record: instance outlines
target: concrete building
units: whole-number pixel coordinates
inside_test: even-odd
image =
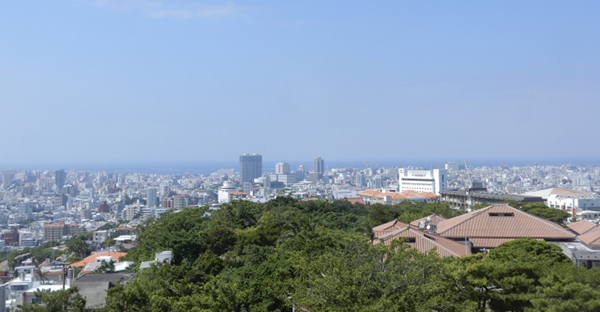
[[[93,232],[93,241],[98,244],[101,244],[109,239],[109,233],[107,230],[103,230],[101,231],[97,231]]]
[[[355,177],[355,186],[361,188],[366,186],[367,185],[366,176],[362,172],[358,172]]]
[[[414,169],[403,169],[398,169],[399,175],[398,184],[399,182],[399,192],[410,190],[421,192],[428,192],[440,195],[440,192],[446,190],[448,183],[447,174],[445,169],[432,169],[428,170]]]
[[[122,218],[129,221],[134,219],[135,215],[141,211],[141,207],[138,205],[127,205],[122,211]]]
[[[146,206],[149,208],[156,208],[157,206],[157,189],[153,187],[147,189]]]
[[[305,166],[299,165],[294,173],[295,175],[295,180],[298,181],[303,181],[306,177],[306,171],[304,167]]]
[[[314,160],[313,165],[313,172],[317,173],[318,174],[318,178],[321,179],[323,176],[324,171],[325,173],[325,169],[324,160],[320,157],[318,157]]]
[[[247,182],[253,182],[255,178],[262,177],[262,156],[256,153],[252,155],[245,153],[239,157],[240,163],[240,183]]]
[[[290,174],[290,166],[289,164],[284,162],[279,162],[281,163],[277,163],[275,167],[275,173],[279,175],[286,175]]]
[[[276,182],[275,181],[284,183],[285,185],[289,185],[296,182],[296,178],[295,174],[271,174],[270,177],[270,181]]]
[[[320,177],[320,174],[317,172],[309,172],[306,178],[306,180],[314,183],[315,184],[319,183],[317,182],[322,178],[322,174]]]
[[[50,224],[44,225],[44,240],[47,241],[56,240],[60,240],[65,236],[72,236],[77,235],[82,233],[84,231],[76,224],[70,224],[59,223],[55,224]]]
[[[596,220],[600,219],[600,197],[594,194],[582,195],[569,195],[551,194],[547,200],[547,205],[552,208],[560,209],[567,212],[571,213],[573,217],[579,220]]]
[[[543,203],[543,198],[536,196],[519,195],[499,194],[489,194],[483,188],[483,191],[445,190],[440,192],[440,198],[442,202],[447,202],[451,208],[465,210],[470,209],[472,206],[480,204],[492,204],[506,201],[510,201],[532,203]]]
[[[524,195],[534,196],[538,196],[543,199],[545,204],[549,207],[562,210],[571,214],[575,218],[579,220],[600,220],[600,196],[595,194],[571,189],[569,188],[551,188],[527,193]]]
[[[220,204],[225,203],[229,203],[231,200],[230,193],[234,192],[237,190],[235,186],[230,182],[229,181],[225,181],[223,185],[219,188],[218,195],[218,203]]]
[[[10,231],[6,231],[2,233],[2,238],[5,242],[5,246],[19,246],[20,242],[20,234],[17,228],[16,227],[12,227]]]
[[[62,189],[66,181],[66,173],[64,169],[60,169],[55,172],[55,179],[56,191],[59,195],[62,191]]]
[[[67,195],[59,194],[54,197],[54,205],[55,209],[61,207],[66,207],[68,199]]]
[[[183,194],[178,194],[173,197],[173,209],[177,209],[179,210],[183,209],[188,206],[189,202],[189,199],[187,195]]]

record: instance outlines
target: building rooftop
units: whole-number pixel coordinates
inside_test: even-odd
[[[600,227],[596,224],[588,220],[584,220],[577,222],[568,224],[567,227],[579,235],[582,235],[587,233],[592,232],[600,231]]]
[[[592,195],[592,194],[585,192],[575,190],[566,188],[550,188],[542,190],[525,193],[524,195],[531,196],[537,196],[541,197],[545,200],[551,195],[569,195],[573,196],[578,195]]]
[[[529,214],[505,204],[496,204],[447,220],[437,223],[437,234],[446,237],[467,237],[471,238],[475,237],[498,238],[534,238],[557,239],[574,239],[576,235],[553,222]]]
[[[407,243],[412,247],[422,252],[428,252],[435,248],[438,255],[443,257],[452,256],[459,256],[471,254],[470,247],[452,240],[437,236],[428,234],[428,233],[414,229],[407,225],[406,227],[387,233],[374,239],[374,244],[382,243],[389,246],[393,240],[400,239],[407,239]]]
[[[589,233],[578,236],[578,239],[583,243],[588,246],[593,247],[600,247],[600,231],[596,231],[592,232],[589,232]]]
[[[104,257],[108,256],[112,257],[113,261],[118,261],[119,258],[124,256],[128,253],[124,252],[120,252],[107,251],[103,252],[98,252],[91,255],[85,258],[80,261],[73,263],[69,266],[74,267],[85,267],[85,265],[91,262],[97,262],[97,258],[100,257]]]

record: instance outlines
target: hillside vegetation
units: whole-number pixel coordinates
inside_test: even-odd
[[[489,253],[457,258],[438,258],[434,252],[423,255],[399,240],[391,246],[370,244],[371,227],[398,218],[405,223],[433,213],[452,218],[457,213],[443,204],[354,205],[346,201],[299,201],[289,198],[281,197],[264,204],[239,201],[224,205],[219,210],[211,211],[207,208],[188,209],[174,213],[167,213],[139,229],[137,246],[128,253],[127,258],[138,263],[154,259],[154,252],[173,250],[173,264],[161,265],[139,271],[134,279],[125,286],[116,286],[109,290],[107,311],[293,311],[376,311],[572,311],[596,311],[600,306],[600,273],[575,267],[555,245],[533,240],[519,240],[507,243]]]

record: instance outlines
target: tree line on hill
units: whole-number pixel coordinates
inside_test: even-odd
[[[401,222],[409,222],[435,213],[448,219],[460,214],[443,203],[402,203],[392,206],[352,204],[347,201],[300,201],[287,197],[279,197],[267,203],[237,201],[223,205],[217,210],[198,208],[166,213],[138,228],[137,246],[128,252],[126,259],[137,262],[136,277],[124,286],[115,286],[108,290],[107,305],[102,311],[488,311],[598,311],[600,307],[600,272],[575,267],[556,245],[529,239],[511,241],[487,253],[455,258],[439,258],[434,251],[425,254],[417,251],[401,240],[394,241],[391,245],[371,244],[372,227],[398,218]],[[137,271],[141,261],[154,260],[154,254],[166,250],[173,251],[173,263],[159,264]]]
[[[487,253],[457,258],[440,258],[433,252],[423,255],[399,240],[388,246],[381,244],[371,245],[371,227],[397,218],[406,223],[433,213],[449,218],[459,214],[444,204],[403,203],[392,206],[352,204],[346,201],[298,201],[284,196],[263,204],[239,201],[224,205],[218,210],[212,211],[207,208],[188,209],[175,213],[168,213],[138,229],[138,246],[128,253],[127,259],[137,263],[153,259],[155,251],[172,250],[174,258],[172,264],[158,265],[140,271],[128,285],[110,288],[105,311],[439,311],[597,311],[600,307],[600,272],[575,267],[556,245],[532,240],[515,240]]]

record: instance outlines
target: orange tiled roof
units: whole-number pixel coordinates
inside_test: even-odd
[[[496,204],[441,222],[437,224],[437,234],[446,237],[460,237],[511,238],[538,238],[561,239],[571,239],[576,238],[574,234],[555,223],[526,213],[518,209],[511,207],[506,204]],[[498,216],[498,214],[510,214],[510,216]]]
[[[393,220],[391,221],[372,228],[375,237],[379,237],[387,234],[388,233],[399,230],[403,228],[407,227],[407,224],[399,221],[397,220]]]
[[[406,190],[400,193],[404,194],[406,196],[414,196],[419,194],[419,192],[418,191],[410,190]]]
[[[364,204],[364,203],[363,199],[359,197],[360,198],[346,198],[344,199],[353,204]]]
[[[365,190],[361,192],[358,193],[359,196],[370,196],[374,197],[379,196],[383,193],[375,190],[372,190],[368,189],[370,190]]]
[[[92,262],[96,262],[97,257],[107,256],[111,256],[112,257],[114,261],[116,261],[121,257],[125,256],[128,253],[124,252],[111,252],[107,251],[105,252],[101,252],[95,253],[87,257],[80,261],[71,264],[70,266],[73,267],[83,267],[88,263]]]
[[[475,248],[495,248],[499,246],[501,244],[510,241],[514,240],[516,238],[471,238],[469,240]],[[536,240],[544,240],[539,238]]]
[[[381,198],[385,196],[390,196],[394,200],[407,200],[413,197],[418,197],[431,198],[438,197],[438,195],[428,192],[420,192],[412,190],[407,190],[399,193],[395,192],[385,192],[385,193],[375,190],[366,190],[358,193],[359,196],[370,197],[379,197]]]
[[[427,198],[432,198],[439,197],[439,195],[429,192],[422,192],[417,195],[420,196]]]
[[[596,247],[600,247],[600,232],[598,231],[594,231],[596,232],[592,232],[579,236],[578,235],[578,239],[585,244],[589,246]]]
[[[412,240],[408,244],[413,248],[425,253],[430,251],[435,248],[438,255],[442,257],[467,255],[471,254],[469,247],[460,243],[445,238],[427,234],[423,232],[413,229],[409,226],[386,234],[378,239],[374,239],[374,244],[383,243],[386,245],[390,245],[393,240],[404,238],[410,238],[414,239],[414,243]]]
[[[392,200],[405,200],[409,199],[409,197],[401,194],[400,193],[392,192],[385,192],[387,193],[383,193],[378,197],[390,196]]]
[[[431,222],[435,224],[446,220],[446,219],[442,217],[435,214],[432,214],[432,215],[416,220],[411,222],[410,225],[416,228],[418,227],[420,222],[422,221],[426,221],[428,219],[426,218],[431,218]]]
[[[597,225],[588,220],[583,220],[581,221],[569,224],[566,226],[569,228],[573,231],[579,235],[581,235],[592,232],[600,231],[600,227]]]

